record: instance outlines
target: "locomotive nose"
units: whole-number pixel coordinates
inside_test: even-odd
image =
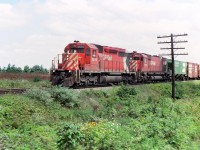
[[[63,64],[63,69],[68,70],[77,70],[78,68],[78,55],[75,53],[73,53],[69,54],[71,53],[67,54],[64,56],[63,62],[64,66]]]
[[[137,63],[138,65],[137,61],[133,60],[130,60],[130,71],[134,71],[133,72],[138,70],[137,67],[138,67]]]

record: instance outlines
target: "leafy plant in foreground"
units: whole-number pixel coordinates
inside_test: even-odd
[[[87,123],[82,126],[82,131],[84,134],[84,147],[87,149],[102,149],[106,150],[125,149],[133,149],[134,145],[132,144],[132,140],[133,140],[131,135],[125,127],[123,127],[119,124],[114,122],[105,121],[102,121],[98,122],[91,122]]]
[[[80,126],[76,125],[73,123],[66,123],[63,128],[60,129],[57,133],[59,137],[59,140],[57,141],[57,145],[60,150],[65,150],[67,149],[72,150],[76,148],[81,143],[83,139],[83,135],[80,130]]]

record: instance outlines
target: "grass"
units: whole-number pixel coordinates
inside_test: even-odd
[[[22,79],[13,80],[5,79],[1,79],[0,82],[0,88],[31,88],[38,87],[36,88],[40,87],[38,88],[47,87],[51,87],[51,85],[49,81],[47,80],[43,80],[38,82],[34,82]]]
[[[11,149],[35,149],[39,148],[44,149],[55,149],[56,147],[56,141],[54,140],[56,137],[56,133],[54,127],[53,120],[56,121],[59,117],[54,115],[53,112],[41,104],[36,101],[32,100],[29,99],[23,96],[17,96],[7,95],[0,98],[1,109],[0,122],[0,128],[2,133],[0,134],[0,138],[6,148]]]
[[[4,80],[0,82],[1,87],[9,86],[4,83],[14,84],[14,87],[34,87],[34,90],[29,90],[26,94],[20,95],[5,95],[0,97],[0,141],[5,149],[200,149],[200,96],[199,98],[200,85],[200,81],[184,82],[176,83],[176,94],[177,98],[174,102],[171,98],[171,85],[168,83],[142,85],[134,87],[132,86],[123,86],[105,90],[84,90],[79,93],[65,88],[44,88],[44,85],[50,85],[47,81],[33,82],[24,80],[23,84],[17,80]]]
[[[39,78],[43,80],[49,80],[50,78],[49,74],[47,73],[21,73],[5,72],[0,72],[0,79],[10,79],[14,80],[23,79],[30,80],[30,81],[35,79],[33,78]]]

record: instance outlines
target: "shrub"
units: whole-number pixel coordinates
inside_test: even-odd
[[[103,121],[99,121],[101,122],[90,122],[83,125],[82,130],[84,134],[85,138],[84,139],[84,147],[87,149],[133,149],[131,134],[128,132],[126,128],[121,126],[120,124],[113,122]]]
[[[25,92],[25,95],[29,97],[29,98],[33,98],[45,104],[46,105],[53,100],[51,97],[51,93],[47,92],[49,91],[38,89],[40,88],[36,88],[28,90]]]
[[[97,98],[108,98],[110,96],[107,91],[101,90],[95,90],[91,89],[89,90],[85,90],[80,92],[80,97],[83,98],[87,99],[88,97]]]
[[[37,82],[41,81],[41,78],[37,76],[35,78],[34,76],[33,82]]]
[[[121,98],[125,98],[131,96],[138,94],[137,93],[134,87],[122,85],[118,90],[117,92],[117,96],[119,96]]]
[[[60,129],[57,133],[59,137],[58,141],[57,142],[57,147],[61,150],[65,150],[67,149],[72,150],[76,148],[81,143],[83,139],[83,135],[80,130],[80,126],[77,125],[73,123],[66,123],[63,128]]]
[[[77,99],[78,95],[76,94],[74,90],[69,89],[60,87],[55,87],[51,89],[44,89],[34,88],[26,91],[25,94],[27,97],[36,99],[41,102],[45,104],[47,104],[52,101],[53,101],[57,102],[63,106],[69,107],[73,107],[78,106],[79,103],[78,103]]]
[[[52,89],[52,97],[54,100],[54,101],[58,102],[63,106],[69,107],[73,107],[78,106],[78,102],[77,100],[78,96],[76,92],[74,90],[60,87],[56,87]]]

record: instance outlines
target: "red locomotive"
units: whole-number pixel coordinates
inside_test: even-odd
[[[135,82],[137,78],[136,77],[136,72],[130,70],[130,60],[132,55],[129,53],[125,53],[125,49],[94,44],[80,43],[78,41],[68,44],[65,48],[63,54],[61,64],[59,60],[58,61],[57,69],[55,66],[55,61],[52,62],[51,79],[52,83],[55,85],[61,84],[68,87],[75,85],[86,85],[106,83],[114,83],[116,84],[120,82],[131,83]]]
[[[137,80],[140,82],[152,81],[161,80],[166,80],[168,79],[167,72],[167,59],[162,57],[156,56],[152,56],[147,54],[141,53],[139,53],[133,52],[132,55],[133,60],[131,61],[130,66],[131,71],[133,71],[137,73]]]

